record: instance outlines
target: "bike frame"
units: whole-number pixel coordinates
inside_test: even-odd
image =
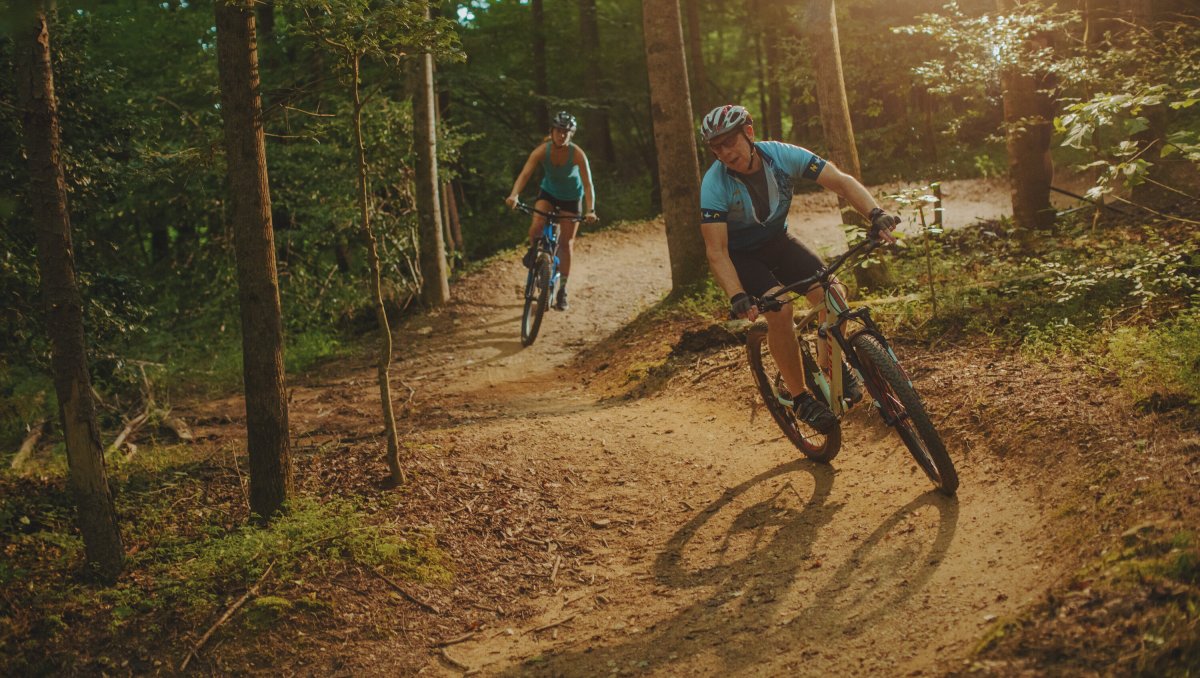
[[[559,223],[560,217],[556,212],[546,212],[517,201],[516,208],[528,214],[534,214],[542,216],[546,220],[538,240],[539,250],[548,254],[551,260],[551,278],[549,282],[552,292],[556,290],[560,276],[558,269],[560,261],[557,252],[560,227]],[[527,277],[526,298],[533,294],[534,269],[530,269]],[[568,217],[575,221],[582,221],[583,217]]]
[[[835,284],[834,273],[849,260],[865,256],[882,244],[879,240],[867,239],[856,245],[810,277],[787,286],[765,296],[758,304],[760,311],[780,310],[785,302],[804,296],[813,286],[818,285],[823,289],[822,303],[810,309],[794,326],[797,332],[803,334],[807,327],[817,324],[816,333],[818,337],[818,369],[813,378],[824,392],[834,414],[840,418],[850,409],[844,398],[843,370],[839,368],[844,357],[855,370],[862,372],[862,366],[856,354],[849,347],[850,339],[864,332],[875,337],[896,362],[900,364],[889,343],[871,317],[868,306],[852,310],[842,291]],[[830,372],[828,380],[820,366],[820,353],[823,346],[830,352]],[[883,394],[875,393],[871,380],[864,379],[865,385],[876,402],[882,403]],[[887,408],[882,408],[883,418],[888,425],[894,425],[898,418]],[[843,329],[850,320],[859,323],[862,327],[847,335]],[[817,323],[822,313],[826,314],[824,322]]]

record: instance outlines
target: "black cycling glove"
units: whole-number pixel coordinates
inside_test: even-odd
[[[739,292],[731,298],[731,315],[735,318],[740,318],[748,313],[754,305],[754,299],[744,292]]]
[[[888,214],[878,207],[872,209],[868,216],[871,222],[870,233],[871,238],[878,238],[881,232],[889,232],[899,225],[900,221],[898,217]]]

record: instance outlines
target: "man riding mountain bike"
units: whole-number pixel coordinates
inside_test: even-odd
[[[700,131],[716,159],[703,178],[701,189],[701,231],[705,242],[707,258],[716,281],[730,297],[732,315],[754,321],[757,317],[756,298],[813,275],[823,264],[819,257],[787,229],[787,218],[796,179],[811,180],[840,196],[870,221],[872,231],[889,243],[896,239],[890,234],[900,219],[885,213],[859,181],[803,147],[772,141],[755,142],[752,117],[744,106],[730,104],[715,108],[704,117]],[[821,433],[830,432],[839,422],[828,406],[807,390],[798,340],[794,331],[792,303],[786,303],[780,310],[764,313],[768,326],[768,345],[791,396],[796,417]],[[862,398],[861,384],[848,380],[846,390],[852,401]],[[813,306],[821,305],[823,290],[815,285],[806,296]],[[828,347],[819,347],[823,369],[830,369]]]

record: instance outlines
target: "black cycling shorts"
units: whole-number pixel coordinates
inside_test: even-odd
[[[581,197],[574,200],[563,200],[555,197],[542,189],[537,196],[537,200],[544,200],[551,203],[558,211],[577,215],[582,214],[582,206],[583,198]]]
[[[748,295],[760,297],[773,288],[790,284],[814,275],[823,264],[819,256],[789,232],[783,232],[757,247],[749,250],[728,252],[742,286]]]

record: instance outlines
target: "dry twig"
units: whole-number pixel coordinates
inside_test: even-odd
[[[537,633],[551,629],[566,623],[574,619],[579,613],[574,613],[560,620],[548,623],[530,630],[526,633]]]
[[[444,648],[440,650],[441,657],[451,665],[465,672],[470,672],[471,670],[470,666],[454,658]]]
[[[426,610],[440,615],[440,610],[431,604],[422,600],[399,585],[399,584],[373,567],[369,570],[411,602]]]
[[[11,469],[16,470],[21,468],[28,461],[41,438],[45,434],[49,421],[44,419],[30,426],[29,433],[23,442],[19,450],[13,458],[10,467]]]
[[[232,605],[222,615],[204,634],[187,655],[180,666],[179,671],[184,671],[192,658],[198,656],[198,652],[218,628],[223,624],[248,600],[257,594],[262,584],[273,569],[275,563],[273,560],[266,570],[256,583]]]

